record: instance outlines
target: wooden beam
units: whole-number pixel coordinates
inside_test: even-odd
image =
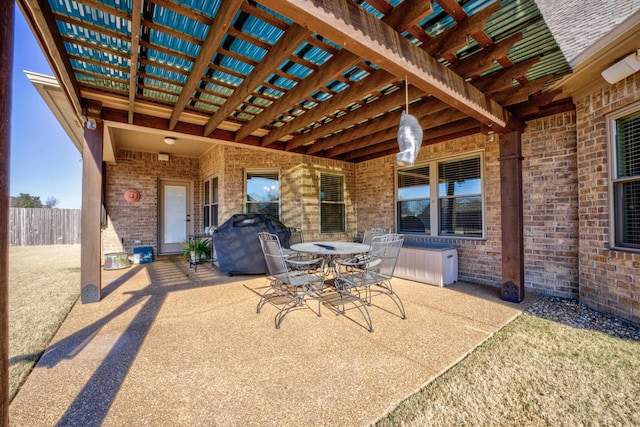
[[[241,104],[265,79],[277,69],[280,65],[312,32],[300,26],[293,24],[289,29],[271,48],[262,60],[234,91],[233,95],[228,98],[222,106],[209,120],[205,126],[205,136],[210,134],[214,130],[236,110],[237,106]]]
[[[15,1],[4,1],[0,6],[0,57],[0,111],[0,271],[0,426],[9,426],[9,330],[9,223],[10,189],[10,156],[12,91],[12,82],[14,43],[14,17]]]
[[[498,132],[507,132],[514,128],[523,128],[522,124],[498,104],[476,88],[388,26],[349,0],[262,0],[264,5],[317,33],[326,35],[332,40],[356,54],[371,61],[395,76],[407,77],[410,83],[435,97],[473,117]]]
[[[499,159],[500,167],[501,215],[502,245],[502,299],[511,302],[521,302],[524,298],[524,259],[522,173],[522,163],[521,134],[517,130],[510,133],[499,135],[500,155]]]
[[[292,107],[299,100],[304,98],[322,86],[328,81],[337,77],[345,69],[360,61],[358,57],[344,48],[330,60],[317,72],[309,76],[301,83],[285,94],[239,130],[236,136],[236,141],[240,140],[267,123],[275,116]],[[382,20],[400,32],[424,16],[432,11],[430,0],[407,0],[387,14]],[[344,106],[334,105],[334,111]],[[300,146],[309,140],[306,140],[295,146]],[[327,103],[336,101],[328,99]],[[289,141],[289,146],[295,143]],[[332,131],[326,131],[325,135]],[[264,144],[269,145],[269,141]]]
[[[328,60],[318,71],[313,73],[270,105],[264,109],[261,113],[246,124],[236,133],[236,141],[242,140],[256,130],[268,123],[275,117],[288,109],[297,102],[324,85],[328,81],[341,74],[343,70],[359,62],[360,58],[348,51],[344,49]]]
[[[406,0],[394,8],[391,13],[382,18],[383,21],[400,33],[415,25],[419,21],[433,11],[431,0]]]
[[[138,57],[139,53],[140,31],[142,8],[142,0],[133,0],[132,8],[131,29],[131,51],[129,77],[129,95],[128,118],[129,124],[133,123],[133,118],[135,103],[137,72]]]
[[[288,147],[300,146],[316,139],[316,143],[312,147],[318,144],[323,144],[324,139],[331,139],[335,137],[319,139],[339,130],[344,130],[339,135],[349,134],[352,139],[355,138],[352,133],[356,128],[349,129],[349,127],[360,123],[366,120],[369,128],[369,133],[379,130],[379,121],[387,118],[381,118],[371,121],[371,118],[384,114],[393,109],[405,104],[405,90],[398,90],[366,104],[353,112],[334,119],[330,122],[310,131],[295,137],[286,143]],[[409,91],[409,99],[413,100],[420,96],[424,95],[422,91],[414,87],[410,86]],[[398,118],[394,120],[399,124],[399,111]],[[382,129],[390,126],[383,125]]]
[[[96,128],[85,127],[83,146],[82,201],[81,224],[81,299],[82,303],[98,302],[101,298],[101,237],[103,162],[103,136],[104,126],[102,120],[93,118],[101,113],[89,111],[87,115]]]
[[[443,57],[468,45],[468,36],[482,29],[491,16],[500,8],[500,2],[496,1],[468,18],[465,11],[463,18],[461,14],[457,20],[458,24],[447,29],[420,47],[435,58]]]
[[[475,134],[480,132],[481,125],[475,119],[467,118],[450,125],[446,125],[437,127],[425,132],[422,147],[469,135]],[[398,152],[398,146],[397,139],[391,139],[360,150],[353,151],[339,157],[343,161],[359,162],[378,157],[394,154]]]
[[[485,76],[478,80],[472,83],[481,90],[487,93],[495,93],[512,88],[513,86],[513,81],[522,76],[535,64],[540,61],[540,57],[534,57],[515,65]]]
[[[337,146],[344,143],[360,138],[374,134],[392,127],[397,130],[403,109],[399,109],[388,114],[357,126],[318,141],[308,148],[306,152],[311,153]],[[457,111],[449,106],[434,98],[428,98],[412,104],[410,107],[410,114],[421,120],[430,115],[446,109]]]
[[[178,122],[179,118],[193,94],[211,60],[214,53],[219,46],[220,42],[225,35],[238,9],[244,0],[230,0],[222,2],[219,10],[209,30],[187,80],[183,86],[179,99],[176,103],[170,118],[170,131],[174,128]]]
[[[397,80],[395,76],[383,70],[377,70],[372,74],[355,83],[349,88],[342,91],[333,96],[330,102],[325,102],[316,107],[294,120],[274,130],[263,138],[263,146],[268,146],[282,137],[296,131],[306,125],[328,116],[339,109],[343,108],[350,103],[358,101],[367,95]],[[291,145],[287,144],[288,149],[296,148],[300,145]]]
[[[548,76],[533,81],[529,81],[525,84],[513,87],[509,89],[499,92],[494,95],[494,99],[502,105],[506,107],[527,101],[531,95],[538,93],[544,86],[548,82],[556,78],[555,76]]]
[[[500,42],[482,50],[470,56],[451,65],[450,68],[462,77],[468,78],[489,70],[494,66],[494,61],[506,56],[515,43],[521,40],[523,36],[522,33],[518,33]]]
[[[356,149],[360,149],[376,143],[376,141],[383,141],[397,136],[399,120],[399,114],[397,119],[393,125],[383,130],[371,134],[363,135],[359,139],[354,139],[343,144],[335,146],[329,150],[329,155],[332,157],[340,155]],[[424,131],[449,123],[458,121],[466,117],[464,113],[452,108],[447,108],[429,115],[420,116],[421,120],[420,124]]]

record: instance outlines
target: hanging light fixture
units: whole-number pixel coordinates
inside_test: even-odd
[[[164,140],[165,143],[169,145],[172,145],[176,143],[176,139],[172,137],[165,137]]]
[[[416,118],[409,114],[408,83],[405,78],[406,100],[406,111],[402,112],[397,138],[400,151],[395,158],[399,166],[413,166],[421,146],[423,135],[422,128]]]

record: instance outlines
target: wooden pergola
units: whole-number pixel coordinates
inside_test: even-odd
[[[105,0],[16,0],[36,36],[76,117],[84,124],[82,223],[82,302],[100,300],[100,234],[104,123],[119,123],[202,138],[357,163],[398,152],[396,136],[400,115],[408,106],[423,128],[425,145],[479,132],[499,134],[503,234],[513,238],[503,240],[503,298],[520,302],[524,295],[521,134],[527,120],[575,108],[572,100],[546,88],[570,70],[533,0],[523,2],[474,0],[402,0],[210,0],[127,0],[116,6]],[[13,2],[3,2],[2,74],[4,99],[9,101],[13,15]],[[6,165],[0,172],[3,194],[0,223],[7,224],[8,189],[9,103],[4,102],[0,154]],[[7,285],[7,235],[0,231],[0,294],[6,303]],[[6,313],[2,320],[2,356],[6,363],[7,353]],[[9,419],[6,400],[2,408],[4,419]]]

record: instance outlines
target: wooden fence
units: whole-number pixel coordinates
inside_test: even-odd
[[[9,218],[9,246],[26,246],[72,244],[81,244],[81,209],[24,208],[17,208],[11,207]]]

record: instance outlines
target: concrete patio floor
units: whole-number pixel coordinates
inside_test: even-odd
[[[356,310],[340,316],[323,306],[322,317],[316,316],[317,305],[289,313],[278,331],[273,325],[277,309],[268,303],[259,315],[254,310],[267,281],[264,276],[225,276],[209,265],[199,267],[197,273],[178,257],[171,257],[149,264],[135,265],[127,269],[103,272],[103,300],[92,304],[76,304],[10,406],[11,426],[266,426],[299,425],[364,426],[374,422],[460,360],[525,309],[534,297],[519,305],[500,301],[498,288],[460,283],[443,288],[394,278],[394,288],[404,301],[408,319],[401,320],[392,302],[381,296],[371,310],[375,333],[370,333]]]

